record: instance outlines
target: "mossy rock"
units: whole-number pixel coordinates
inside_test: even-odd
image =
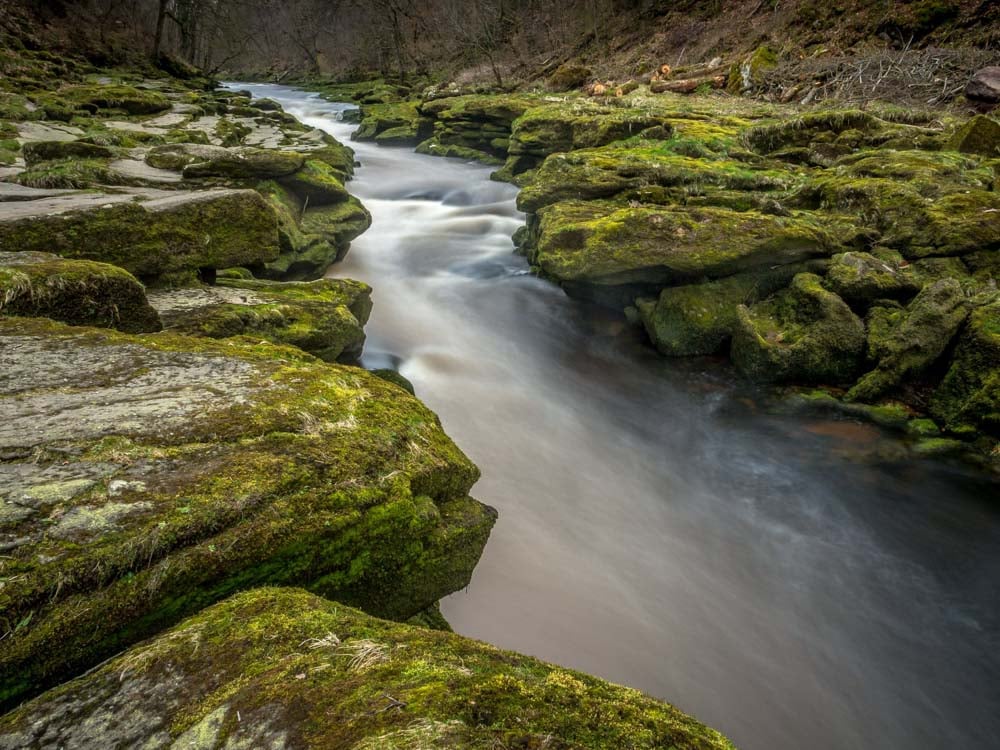
[[[728,73],[727,90],[734,94],[744,94],[751,93],[761,87],[765,79],[767,73],[778,65],[778,58],[776,53],[767,46],[760,46],[740,62],[733,65]]]
[[[710,282],[665,288],[656,299],[637,300],[637,306],[643,326],[656,348],[665,356],[694,356],[714,354],[725,349],[728,345],[737,322],[737,307],[742,304],[749,305],[785,287],[796,274],[809,271],[821,271],[826,265],[823,260],[777,266],[760,271],[739,274]]]
[[[633,690],[450,633],[380,620],[297,589],[263,588],[233,596],[145,644],[134,647],[87,676],[55,689],[0,719],[0,746],[13,748],[43,745],[164,748],[178,747],[343,748],[352,750],[514,748],[733,750],[722,735],[666,703]]]
[[[1000,123],[989,117],[978,114],[958,129],[948,142],[947,147],[952,150],[970,154],[974,154],[991,157],[1000,156]]]
[[[947,349],[967,317],[969,308],[962,286],[956,279],[942,279],[925,287],[906,308],[889,314],[880,313],[868,324],[868,353],[876,363],[876,368],[862,377],[848,393],[848,399],[870,401],[901,384],[904,380],[917,377],[932,366]]]
[[[159,311],[167,330],[190,335],[223,338],[246,335],[280,344],[295,346],[328,362],[354,362],[360,356],[365,338],[363,328],[371,311],[370,288],[364,283],[341,279],[324,279],[311,282],[280,283],[242,279],[218,279],[219,286],[157,291],[150,294],[150,302]]]
[[[22,149],[26,164],[30,167],[41,162],[71,158],[82,159],[99,159],[110,158],[114,155],[110,149],[104,146],[78,140],[76,141],[39,141],[26,143]]]
[[[850,130],[861,131],[869,131],[886,125],[872,114],[859,110],[831,110],[807,113],[798,117],[781,119],[773,122],[765,122],[749,128],[742,134],[741,139],[748,148],[761,153],[770,153],[784,148],[809,146],[819,139],[826,139]]]
[[[124,185],[130,180],[110,168],[110,161],[106,159],[78,158],[66,158],[52,161],[41,161],[18,173],[14,178],[15,182],[26,187],[45,189],[84,189]]]
[[[392,369],[382,368],[381,369],[371,370],[372,374],[398,386],[411,394],[415,394],[415,390],[413,384],[406,378],[397,371]]]
[[[227,159],[230,155],[230,151],[224,147],[192,142],[182,142],[155,146],[149,150],[145,157],[146,163],[155,168],[179,171],[190,164],[222,159]]]
[[[135,200],[147,195],[83,194],[9,204],[0,215],[0,252],[27,251],[56,252],[65,257],[100,261],[120,266],[146,282],[164,274],[269,262],[279,256],[277,225],[274,211],[258,193],[252,190],[217,189],[204,191],[181,191],[165,196],[160,192],[149,193],[150,200]]]
[[[601,146],[638,135],[652,128],[661,128],[661,134],[669,137],[671,126],[664,115],[631,108],[610,108],[575,101],[561,104],[553,104],[531,109],[513,122],[508,152],[513,155],[529,155],[538,157],[539,163],[544,157],[554,153]]]
[[[214,177],[235,180],[255,180],[285,177],[301,170],[305,162],[303,155],[295,152],[246,147],[217,152],[206,160],[193,162],[182,168],[185,179],[210,178]]]
[[[866,307],[877,299],[904,299],[914,296],[919,290],[921,285],[900,258],[878,257],[866,252],[848,252],[834,256],[824,280],[824,286],[829,289],[854,306]]]
[[[687,283],[705,278],[718,278],[765,266],[770,267],[831,255],[839,248],[828,223],[809,215],[778,217],[750,211],[740,212],[720,208],[620,207],[603,203],[571,201],[552,205],[540,211],[537,231],[527,253],[530,261],[556,280],[594,285],[650,284],[663,286]]]
[[[430,135],[433,129],[432,122],[419,111],[419,104],[416,100],[368,105],[364,105],[361,110],[362,114],[358,129],[350,136],[353,141],[375,141],[383,145],[401,145],[415,146]]]
[[[761,382],[824,383],[835,384],[853,381],[861,365],[865,344],[865,331],[863,323],[838,296],[823,288],[820,277],[813,274],[798,274],[788,288],[761,302],[750,306],[739,305],[737,323],[732,341],[731,357],[742,374],[750,379]]]
[[[562,92],[582,87],[592,78],[592,70],[584,65],[572,63],[563,63],[546,80],[547,87],[553,91]]]
[[[85,670],[123,648],[240,589],[266,584],[299,585],[380,616],[406,619],[466,585],[495,519],[495,512],[467,497],[478,472],[442,431],[437,417],[407,393],[358,368],[323,363],[302,351],[249,338],[217,340],[164,333],[141,337],[90,328],[72,328],[39,319],[0,319],[0,346],[6,361],[0,376],[0,447],[4,518],[0,628],[8,635],[0,643],[0,704],[6,706]]]
[[[102,110],[120,110],[130,115],[142,115],[155,114],[169,109],[171,105],[170,100],[160,92],[116,84],[106,85],[88,85],[69,86],[39,98],[38,103],[49,115],[78,111],[95,114]],[[51,119],[64,119],[61,117],[54,117]]]
[[[127,271],[104,263],[63,259],[48,253],[26,252],[1,252],[0,257],[0,316],[10,315],[48,318],[73,325],[108,327],[132,333],[156,332],[162,328],[158,313],[149,305],[143,286]]]
[[[951,432],[970,436],[980,431],[1000,438],[1000,301],[973,310],[965,327],[961,333],[950,367],[931,400],[931,413],[943,421]]]
[[[504,163],[502,159],[488,152],[465,146],[454,144],[442,144],[434,137],[420,143],[415,150],[420,154],[473,161],[485,164],[498,166]]]
[[[345,257],[352,240],[364,232],[371,225],[371,216],[358,199],[351,196],[345,202],[322,206],[309,207],[287,187],[274,181],[258,184],[258,189],[267,199],[278,217],[281,251],[279,257],[252,269],[257,277],[278,280],[306,280],[320,278],[331,264]]]
[[[561,200],[610,198],[617,196],[659,203],[671,200],[649,200],[657,196],[655,188],[677,189],[678,197],[707,188],[748,191],[786,190],[796,186],[800,179],[793,173],[781,170],[759,169],[731,159],[707,160],[676,154],[669,143],[650,142],[641,140],[548,156],[527,187],[518,194],[517,205],[521,211],[533,212]]]
[[[351,196],[344,186],[337,172],[323,161],[316,159],[308,159],[302,168],[288,176],[280,179],[281,184],[289,188],[306,206],[321,206],[344,202],[349,200]]]

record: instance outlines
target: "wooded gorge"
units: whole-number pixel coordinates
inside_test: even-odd
[[[1000,2],[985,0],[0,0],[0,750],[799,750],[1000,748]]]

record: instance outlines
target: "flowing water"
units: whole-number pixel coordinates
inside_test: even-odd
[[[330,275],[363,279],[376,289],[364,364],[398,367],[484,474],[473,493],[501,514],[469,588],[443,601],[443,611],[458,632],[633,686],[670,701],[720,730],[746,750],[1000,747],[1000,508],[998,486],[958,468],[928,462],[867,460],[870,455],[899,456],[895,440],[865,425],[770,413],[759,408],[759,394],[735,382],[722,361],[672,362],[654,355],[635,331],[610,314],[570,300],[555,286],[529,275],[525,261],[513,254],[510,236],[524,220],[514,207],[515,187],[490,181],[488,167],[354,143],[361,166],[349,187],[373,213],[374,224]],[[346,142],[353,128],[336,117],[348,108],[287,87],[239,86],[280,101],[290,113]]]

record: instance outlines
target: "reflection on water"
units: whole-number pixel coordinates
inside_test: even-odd
[[[637,687],[678,704],[749,749],[1000,747],[1000,517],[997,486],[941,464],[866,464],[859,455],[894,449],[892,440],[868,426],[771,415],[757,408],[757,394],[732,382],[722,362],[671,363],[657,356],[618,318],[569,300],[556,287],[528,275],[524,261],[512,254],[510,236],[523,220],[514,207],[515,188],[489,181],[486,167],[355,143],[361,167],[351,189],[373,213],[375,223],[331,274],[364,280],[376,288],[365,364],[398,367],[484,473],[474,495],[500,510],[500,518],[471,585],[442,604],[456,631]],[[255,85],[254,94],[276,98],[292,113],[346,141],[353,126],[336,121],[339,106],[288,88]]]

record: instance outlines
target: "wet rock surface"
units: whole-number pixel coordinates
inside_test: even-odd
[[[383,616],[407,618],[466,584],[496,515],[466,495],[479,473],[442,432],[435,416],[400,389],[359,369],[323,364],[296,349],[242,340],[218,341],[166,334],[143,338],[28,319],[0,319],[0,473],[15,480],[4,486],[1,539],[6,584],[0,593],[6,637],[0,644],[0,694],[5,705],[98,663],[103,657],[240,588],[267,583],[296,583]]]

